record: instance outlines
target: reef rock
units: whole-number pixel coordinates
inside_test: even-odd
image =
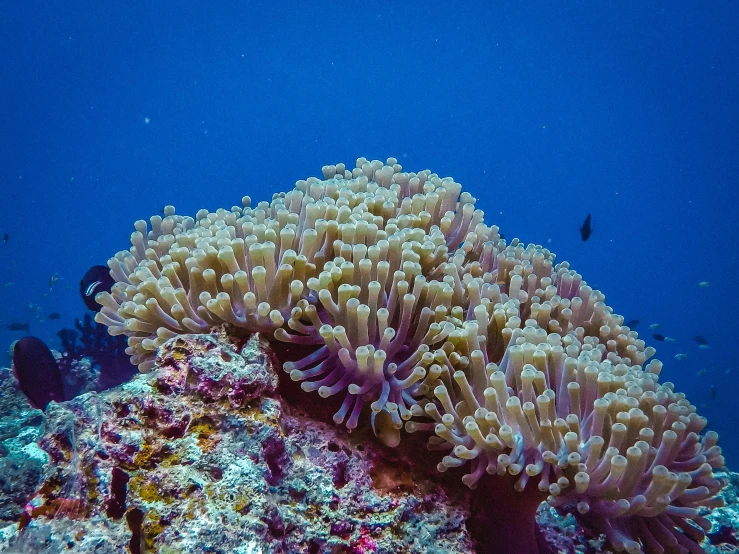
[[[348,441],[346,433],[329,424],[314,421],[289,406],[276,392],[278,379],[269,354],[257,338],[238,346],[216,335],[189,335],[170,340],[159,352],[158,369],[110,391],[86,394],[68,402],[49,405],[41,445],[50,459],[43,482],[28,503],[17,525],[6,527],[0,535],[1,546],[8,552],[160,552],[265,553],[475,552],[464,522],[467,516],[465,494],[451,499],[440,482],[396,478],[397,471],[382,456],[383,447],[372,438]]]
[[[36,443],[42,432],[43,412],[32,407],[24,395],[20,390],[11,370],[3,368],[0,371],[0,528],[5,524],[17,521],[27,500],[40,483],[44,466],[48,463],[48,456]]]
[[[0,382],[4,396],[0,414],[2,485],[0,500],[0,551],[16,553],[93,552],[97,553],[194,552],[250,554],[295,553],[358,554],[379,553],[475,553],[475,539],[470,530],[470,492],[456,476],[437,472],[438,455],[427,451],[422,439],[405,441],[397,450],[385,447],[365,428],[350,434],[330,422],[333,409],[325,398],[308,403],[304,394],[291,401],[291,381],[278,377],[279,363],[258,336],[242,344],[219,332],[211,335],[183,335],[170,340],[160,350],[153,373],[139,375],[119,388],[84,394],[69,402],[50,404],[45,415],[22,402],[6,375]],[[538,514],[539,528],[553,553],[603,553],[604,538],[588,536],[571,516],[563,517],[544,504]],[[714,529],[706,552],[732,552],[738,525],[736,487],[739,475],[727,474],[733,484],[724,491],[728,506],[713,512]]]

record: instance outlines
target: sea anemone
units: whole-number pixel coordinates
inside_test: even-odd
[[[411,421],[406,424],[407,431],[434,431],[428,447],[449,452],[437,466],[442,471],[466,465],[471,470],[461,480],[473,489],[486,478],[485,494],[493,495],[485,504],[494,503],[501,487],[511,487],[522,494],[518,508],[487,509],[497,520],[494,529],[514,529],[520,538],[515,547],[501,548],[502,538],[490,532],[490,552],[537,552],[532,529],[534,513],[541,499],[565,512],[573,513],[590,528],[604,532],[614,549],[632,552],[703,552],[698,545],[710,527],[698,508],[722,505],[718,495],[724,484],[713,476],[712,469],[725,465],[714,431],[699,436],[707,422],[672,384],[657,382],[663,365],[655,359],[644,365],[654,353],[605,303],[605,297],[587,285],[563,263],[553,268],[544,249],[534,246],[497,255],[498,264],[486,278],[472,280],[468,321],[449,338],[460,357],[438,366],[432,401],[418,403],[411,411],[414,415],[433,419],[431,423]],[[519,260],[511,273],[507,259]]]
[[[724,464],[715,432],[702,433],[707,422],[671,383],[658,383],[662,364],[653,358],[655,353],[605,302],[605,297],[545,247],[505,241],[458,183],[430,172],[406,173],[393,157],[384,162],[360,158],[351,171],[343,164],[323,166],[323,177],[298,181],[293,189],[252,206],[249,196],[230,209],[202,210],[193,218],[179,216],[170,205],[161,216],[136,222],[130,249],[119,252],[107,262],[117,284],[95,298],[103,307],[95,320],[108,325],[111,334],[128,336],[128,353],[143,372],[154,368],[158,346],[181,333],[203,333],[225,323],[233,333],[263,333],[278,345],[293,342],[313,349],[302,359],[283,366],[305,391],[317,391],[323,397],[345,394],[334,420],[354,429],[367,405],[373,430],[386,445],[396,446],[402,432],[430,432],[429,449],[445,451],[438,469],[468,468],[461,481],[476,491],[476,501],[488,519],[484,552],[538,552],[533,515],[542,499],[606,535],[613,548],[630,552],[698,552],[708,524],[698,509],[719,506],[722,484],[711,471]]]

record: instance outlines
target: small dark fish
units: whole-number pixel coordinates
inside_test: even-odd
[[[44,410],[51,401],[61,402],[65,399],[61,373],[53,355],[45,343],[36,337],[30,336],[21,339],[15,343],[13,354],[13,369],[20,388],[34,407]]]
[[[663,341],[665,340],[665,336],[657,333],[655,333],[652,335],[655,340],[659,341]]]
[[[499,232],[500,239],[505,240],[505,235],[501,232]]]
[[[708,343],[705,337],[701,335],[696,335],[694,338],[695,341],[700,345],[708,345]]]
[[[54,313],[50,313],[47,317],[48,320],[58,320],[61,318],[61,314],[57,312],[52,312]]]
[[[592,234],[591,221],[591,215],[589,212],[585,219],[583,224],[580,228],[580,234],[583,241],[587,241]]]
[[[90,268],[83,277],[80,283],[80,293],[83,300],[88,309],[97,312],[103,307],[95,301],[96,294],[102,292],[110,292],[115,281],[110,275],[110,271],[107,266],[97,265]]]
[[[629,328],[633,330],[634,329],[639,325],[640,321],[641,320],[635,319],[631,319],[633,320],[629,320],[625,325],[629,327]]]
[[[30,332],[30,326],[28,323],[14,322],[12,323],[11,323],[6,326],[8,330],[15,331],[21,331]]]
[[[3,240],[3,244],[5,244],[7,243],[9,239],[9,235],[8,233],[4,233],[2,239]]]
[[[711,394],[710,398],[713,399],[715,399],[717,394],[717,387],[714,385],[712,385],[711,388]]]
[[[53,273],[50,278],[48,285],[50,289],[58,282],[61,278],[58,273]]]

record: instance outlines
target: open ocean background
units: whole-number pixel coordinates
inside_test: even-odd
[[[7,330],[10,323],[29,323],[31,333],[59,348],[58,331],[86,313],[77,288],[84,272],[126,246],[135,220],[149,218],[171,203],[183,214],[239,204],[243,194],[264,201],[309,176],[319,176],[323,164],[395,156],[409,172],[428,168],[443,176],[452,176],[476,196],[488,222],[498,224],[506,236],[545,245],[606,294],[607,302],[628,320],[640,319],[638,330],[665,364],[662,380],[675,382],[719,433],[730,468],[739,468],[739,365],[737,339],[739,255],[739,25],[736,1],[706,2],[209,2],[6,2],[0,22],[0,234],[8,233],[7,243],[0,242],[0,344],[4,351],[25,333]],[[578,230],[588,212],[592,214],[593,237],[582,243]],[[675,339],[674,344],[652,340],[649,324],[662,324],[657,332]],[[693,336],[704,335],[711,348],[700,350]],[[49,279],[55,272],[61,279],[49,290]]]

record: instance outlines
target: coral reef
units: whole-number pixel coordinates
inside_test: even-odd
[[[70,399],[85,392],[104,390],[122,384],[131,378],[136,371],[136,367],[131,364],[128,356],[125,352],[127,345],[124,337],[110,335],[105,326],[94,321],[89,314],[85,314],[82,319],[75,319],[74,329],[63,329],[57,334],[61,341],[61,355],[56,359],[63,378],[65,390],[65,399]]]
[[[62,404],[51,403],[46,414],[30,408],[10,378],[2,381],[7,417],[26,422],[8,430],[3,445],[17,444],[17,461],[28,466],[32,459],[37,469],[32,485],[17,492],[7,526],[0,525],[0,551],[12,553],[100,552],[154,552],[371,553],[481,553],[491,529],[488,518],[477,519],[480,490],[495,477],[483,478],[473,492],[450,472],[438,473],[433,456],[418,456],[421,434],[408,437],[397,449],[389,449],[360,428],[348,435],[331,423],[331,408],[319,413],[301,401],[301,390],[292,402],[280,393],[290,394],[289,381],[278,383],[278,363],[264,339],[234,340],[223,326],[212,335],[187,334],[174,338],[161,347],[154,370],[116,389],[89,393]],[[608,552],[606,537],[581,526],[577,519],[543,502],[536,515],[537,534],[548,551],[559,554]],[[737,542],[737,474],[720,474],[733,484],[722,492],[728,504],[707,516],[714,528],[701,546],[709,554],[728,552]],[[520,494],[511,486],[493,492],[500,497]],[[514,511],[515,502],[500,504]],[[37,437],[43,450],[34,445]]]
[[[437,468],[465,472],[463,483],[479,490],[473,498],[496,525],[490,525],[485,552],[535,552],[540,548],[533,517],[541,499],[597,532],[604,532],[613,548],[630,552],[698,551],[710,523],[700,510],[720,506],[723,482],[712,473],[725,464],[714,432],[701,434],[707,424],[691,403],[669,383],[658,383],[662,365],[652,358],[655,353],[566,262],[555,263],[554,253],[538,245],[507,244],[459,184],[426,170],[409,174],[392,158],[385,163],[360,158],[351,172],[344,164],[323,167],[323,177],[297,182],[294,189],[252,207],[250,197],[229,210],[201,211],[193,218],[178,216],[170,205],[161,216],[136,223],[129,250],[119,252],[108,263],[116,285],[95,298],[103,306],[95,320],[108,326],[111,334],[128,336],[128,353],[143,372],[155,367],[155,353],[167,341],[190,332],[203,333],[225,323],[234,338],[260,332],[270,340],[308,349],[303,357],[282,364],[292,379],[324,398],[344,394],[333,420],[355,430],[367,411],[375,435],[389,447],[401,443],[401,431],[433,433],[428,448],[445,452]]]
[[[12,346],[12,366],[18,388],[34,408],[45,410],[51,401],[62,402],[85,392],[102,390],[116,386],[130,379],[136,372],[136,366],[132,365],[126,352],[126,342],[124,338],[109,335],[105,326],[93,321],[89,315],[85,315],[83,321],[75,320],[76,331],[72,329],[62,329],[58,334],[61,340],[62,352],[52,351],[40,338],[28,336],[14,342]]]
[[[51,459],[42,485],[27,505],[20,525],[3,529],[0,549],[9,552],[166,552],[361,553],[381,552],[474,553],[474,545],[465,527],[468,501],[465,490],[448,492],[440,483],[419,473],[412,463],[373,441],[352,440],[332,425],[308,419],[279,397],[272,358],[255,337],[244,344],[233,344],[223,335],[184,335],[165,343],[159,355],[159,369],[112,390],[85,394],[69,402],[50,405],[41,444]]]
[[[49,460],[47,454],[37,446],[37,441],[42,434],[43,412],[32,407],[20,388],[11,370],[0,368],[0,525],[17,521],[28,499],[37,487],[43,476],[43,469]]]

